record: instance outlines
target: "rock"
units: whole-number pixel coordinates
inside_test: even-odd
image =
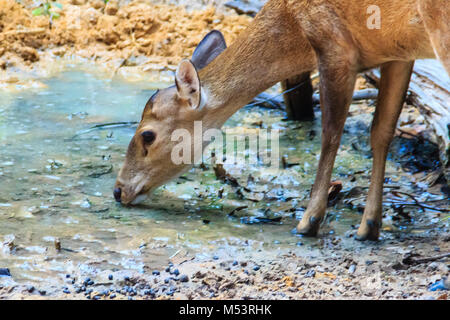
[[[86,2],[86,0],[71,0],[71,4],[74,5],[84,5]]]
[[[105,7],[105,4],[103,0],[93,0],[95,1],[91,1],[91,3],[92,7],[96,9],[100,9]]]
[[[116,14],[119,8],[117,1],[111,0],[106,4],[105,10],[106,14],[110,15],[112,16]]]
[[[181,283],[182,282],[187,282],[189,281],[189,277],[186,275],[181,275],[179,279]]]
[[[178,269],[174,269],[176,270],[173,270],[172,274],[175,274],[173,275],[178,276],[180,273]]]
[[[305,277],[309,277],[314,278],[316,273],[317,272],[313,269],[309,270],[305,275]]]
[[[21,46],[15,45],[14,47],[14,51],[24,60],[26,61],[35,62],[39,60],[39,55],[36,49],[26,46]]]
[[[427,290],[432,291],[449,290],[450,288],[449,284],[446,278],[444,278],[434,283],[427,288],[429,289]]]
[[[349,267],[348,272],[349,274],[353,274],[354,273],[356,269],[356,266],[357,265],[353,264]]]
[[[4,276],[11,277],[11,274],[9,269],[7,268],[0,268],[0,276]]]

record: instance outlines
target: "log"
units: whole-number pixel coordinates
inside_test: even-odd
[[[412,105],[418,108],[420,112],[424,117],[426,122],[436,135],[436,139],[440,152],[440,159],[442,163],[444,174],[447,180],[450,181],[450,78],[442,65],[438,60],[417,60],[414,69],[409,87],[407,102]],[[366,77],[377,85],[380,75],[379,70],[374,70],[366,73]]]
[[[281,96],[282,95],[272,96],[264,92],[255,97],[251,104],[270,109],[275,109],[286,110],[283,99]],[[364,89],[356,91],[353,95],[352,101],[371,100],[377,99],[378,94],[378,90],[370,88],[371,89]],[[312,96],[313,105],[320,105],[320,96],[318,93],[314,93]]]

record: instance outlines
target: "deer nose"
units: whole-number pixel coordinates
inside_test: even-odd
[[[117,202],[121,202],[121,188],[115,188],[113,192],[114,197]]]

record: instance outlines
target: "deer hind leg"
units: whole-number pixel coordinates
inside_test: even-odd
[[[381,75],[378,101],[371,129],[371,144],[373,156],[373,166],[369,191],[363,216],[356,238],[359,240],[378,240],[382,217],[382,200],[386,158],[390,144],[392,140],[396,126],[403,104],[409,84],[414,62],[395,61],[386,63],[381,66]]]
[[[316,236],[326,211],[329,185],[336,155],[338,150],[344,126],[352,96],[356,79],[356,73],[350,63],[346,61],[340,61],[337,64],[332,57],[333,64],[326,65],[319,60],[320,83],[322,118],[322,143],[320,159],[311,198],[306,211],[301,221],[297,227],[297,232],[307,236]]]
[[[448,73],[450,76],[450,6],[447,0],[419,0],[419,11],[425,25],[426,30],[428,34],[437,57],[442,62]]]

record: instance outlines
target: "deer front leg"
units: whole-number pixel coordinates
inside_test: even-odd
[[[370,186],[363,217],[357,234],[356,239],[361,240],[378,240],[382,217],[382,200],[386,158],[388,151],[404,101],[413,68],[414,62],[395,61],[386,63],[381,66],[381,75],[379,93],[377,106],[371,129],[371,144],[373,156],[373,166]]]
[[[311,199],[301,221],[297,227],[297,232],[306,236],[316,236],[326,211],[329,185],[336,155],[340,142],[343,129],[351,100],[356,78],[356,74],[348,63],[334,63],[331,67],[319,63],[322,118],[322,142],[321,153],[316,177],[311,196]],[[348,67],[335,68],[335,65],[343,65]]]

